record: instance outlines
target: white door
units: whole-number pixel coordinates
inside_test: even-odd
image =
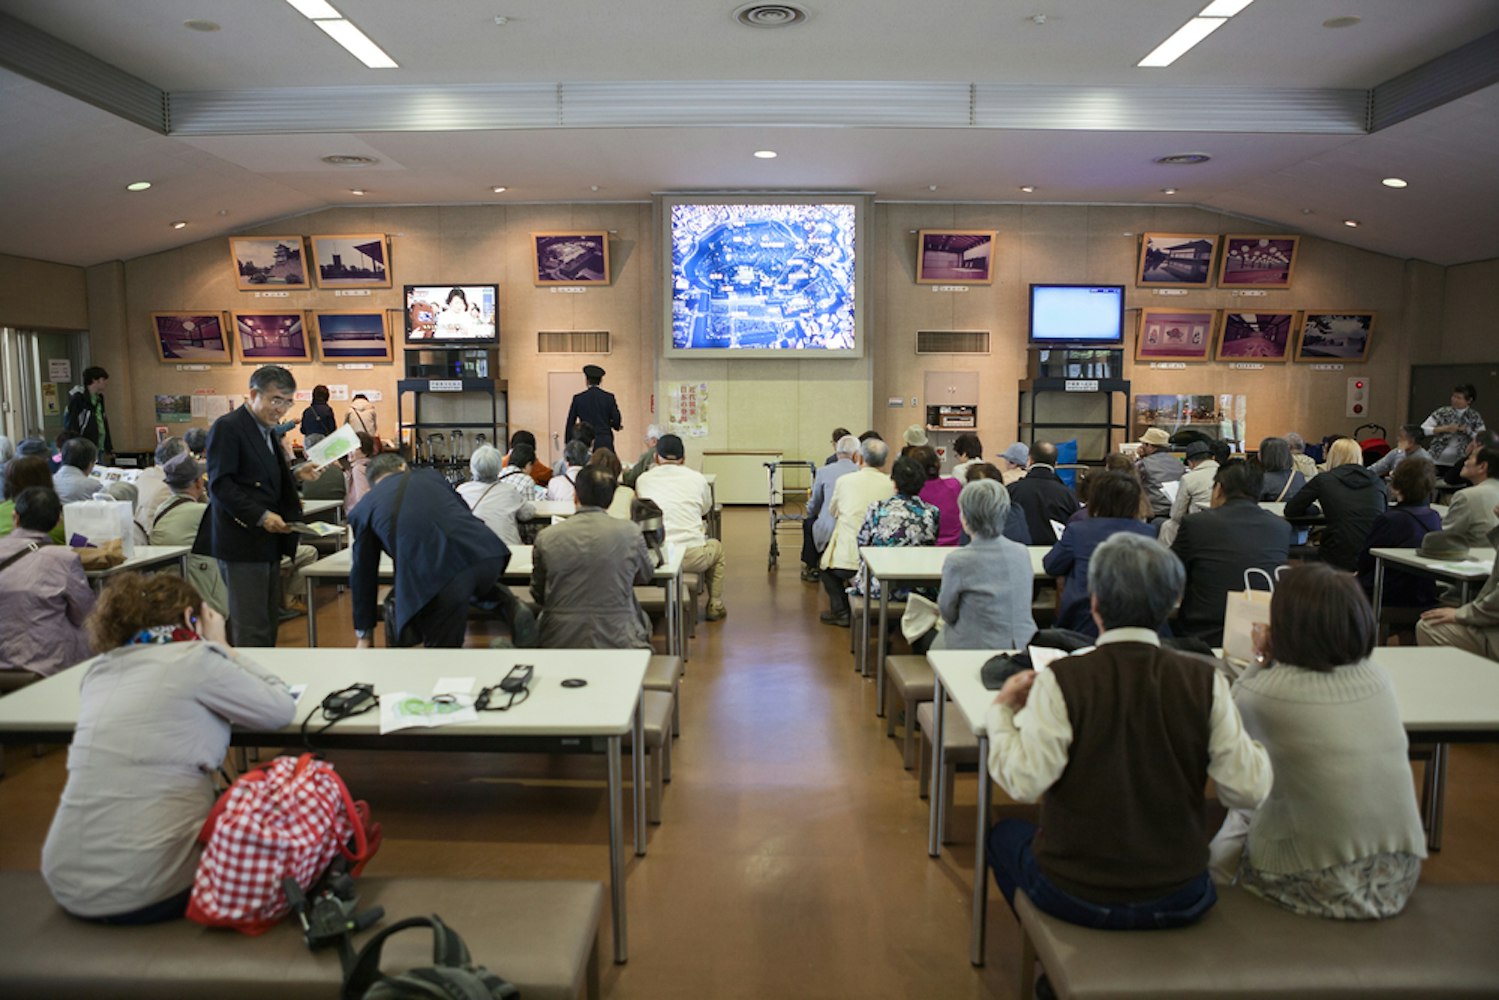
[[[538,442],[549,454],[549,464],[555,465],[562,456],[567,439],[566,417],[573,397],[586,388],[586,379],[580,370],[562,372],[548,372],[548,427],[547,442]]]

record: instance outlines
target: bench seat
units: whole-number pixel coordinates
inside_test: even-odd
[[[324,1000],[338,995],[342,974],[336,950],[309,951],[294,917],[259,938],[205,927],[183,920],[141,927],[104,926],[73,919],[57,906],[38,872],[2,872],[0,876],[0,996],[16,998],[150,1000],[166,997],[212,997],[216,1000]],[[525,1000],[595,1000],[599,995],[598,937],[606,892],[599,882],[370,877],[357,880],[360,906],[383,905],[387,913],[377,929],[408,916],[437,914],[463,937],[476,961],[516,985]],[[394,937],[384,947],[383,968],[389,973],[432,964],[431,932],[413,930]],[[357,947],[373,935],[369,930],[354,939]]]
[[[1032,997],[1034,960],[1039,960],[1056,994],[1065,1000],[1270,1000],[1429,1000],[1436,997],[1499,997],[1499,948],[1495,948],[1495,931],[1499,926],[1499,886],[1421,884],[1400,916],[1381,921],[1338,921],[1296,915],[1240,889],[1219,887],[1220,899],[1199,924],[1179,930],[1136,932],[1090,930],[1043,914],[1020,891],[1015,904],[1027,945],[1021,969],[1023,998]]]

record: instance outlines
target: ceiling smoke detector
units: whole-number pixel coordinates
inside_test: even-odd
[[[362,166],[373,165],[379,162],[376,157],[363,155],[341,154],[322,156],[321,161],[326,164],[336,166]]]
[[[1204,153],[1183,153],[1163,156],[1155,159],[1154,163],[1162,165],[1196,165],[1210,161],[1211,155]]]
[[[744,25],[757,28],[779,28],[801,23],[807,20],[808,15],[803,9],[787,3],[754,3],[737,8],[734,13],[735,20]]]

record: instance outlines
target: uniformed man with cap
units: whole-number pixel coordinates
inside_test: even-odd
[[[566,419],[567,434],[570,440],[575,427],[579,421],[589,424],[594,430],[593,449],[608,448],[613,450],[613,431],[622,429],[622,420],[614,395],[602,389],[600,384],[606,371],[598,365],[589,364],[582,369],[587,382],[587,388],[573,397]]]

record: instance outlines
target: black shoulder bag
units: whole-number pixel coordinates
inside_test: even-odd
[[[519,1000],[520,994],[515,986],[482,966],[476,965],[461,937],[435,916],[403,919],[382,930],[367,942],[355,959],[344,980],[341,1000],[405,1000],[409,998],[429,998],[461,1000]],[[433,965],[414,969],[394,976],[381,972],[379,967],[382,948],[386,939],[402,930],[429,926],[434,934]]]

